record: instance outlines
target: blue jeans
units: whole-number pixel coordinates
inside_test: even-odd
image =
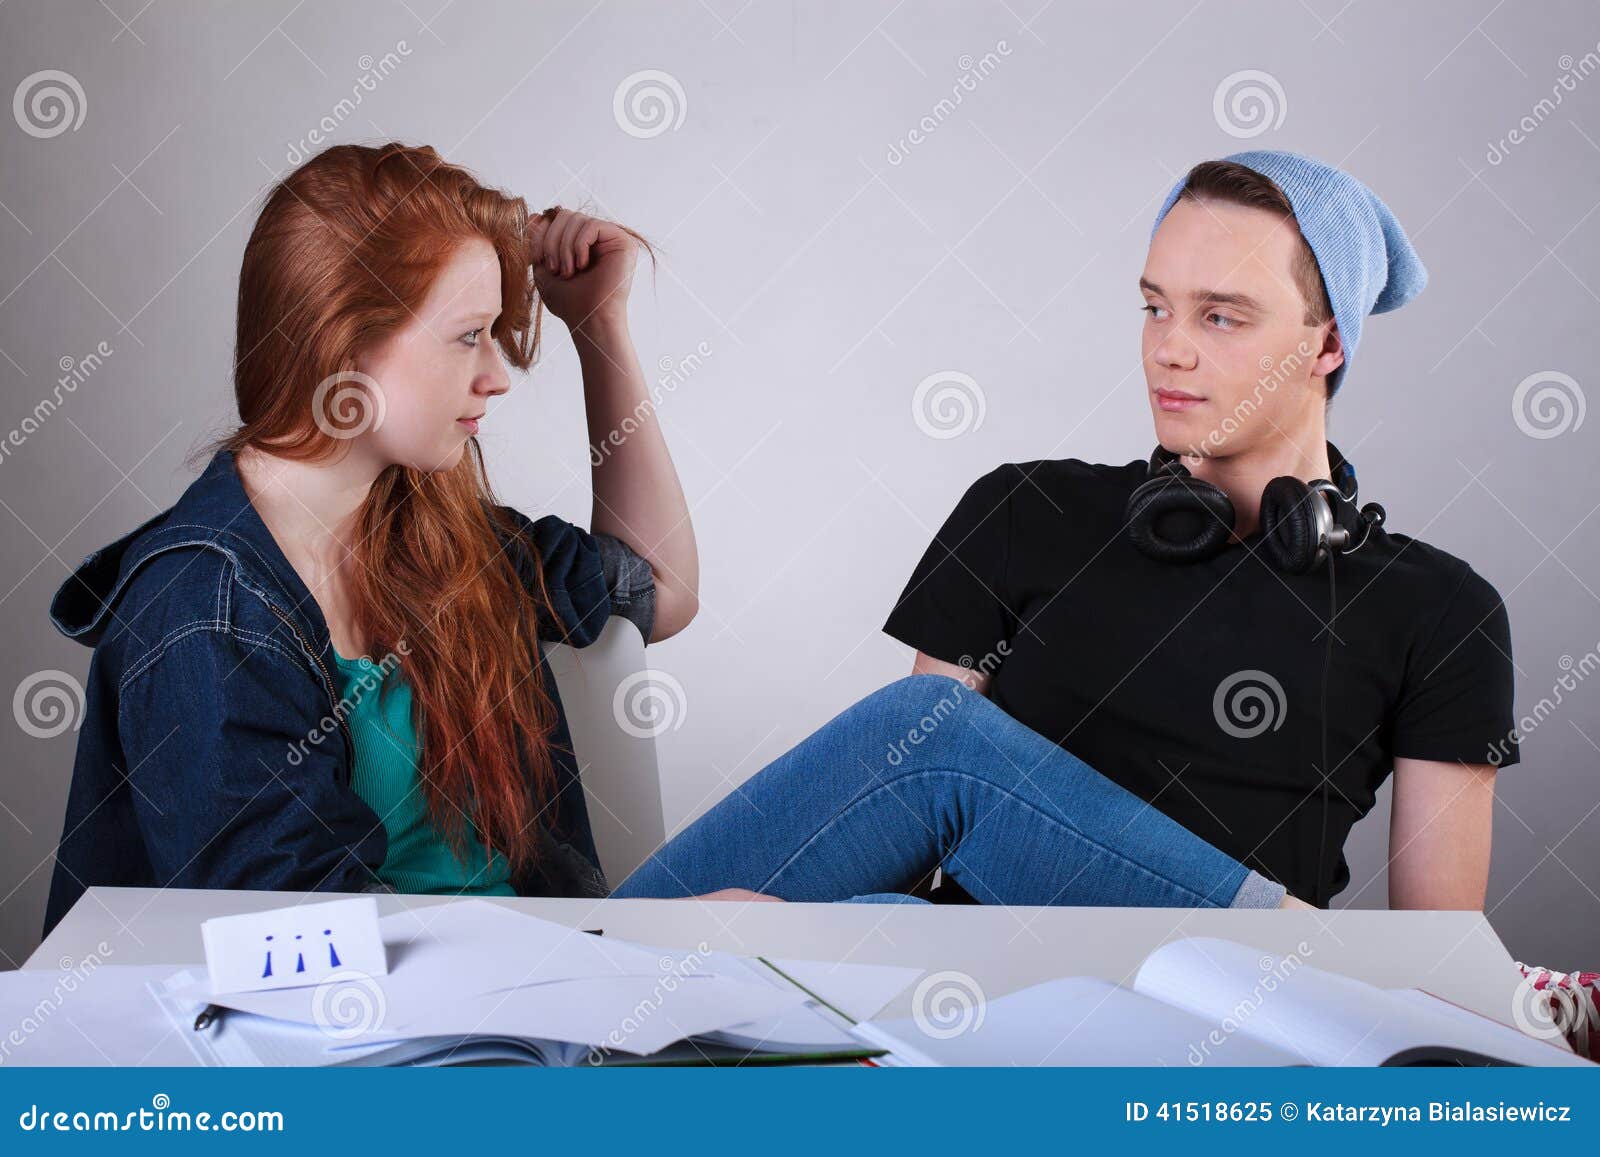
[[[736,886],[796,901],[837,901],[872,894],[904,892],[936,867],[983,904],[1277,908],[1285,890],[1231,858],[958,681],[940,675],[912,675],[858,701],[744,783],[652,856],[614,890],[614,897],[683,897]]]

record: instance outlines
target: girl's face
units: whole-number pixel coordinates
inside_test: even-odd
[[[356,363],[356,381],[377,397],[370,399],[370,421],[360,435],[365,449],[383,465],[402,464],[427,473],[456,466],[491,398],[509,390],[509,376],[489,332],[501,309],[501,269],[493,246],[486,239],[474,238],[459,245],[436,278],[427,297],[408,323]],[[327,394],[328,400],[338,395],[337,388]]]

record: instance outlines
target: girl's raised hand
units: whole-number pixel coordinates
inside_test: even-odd
[[[533,241],[533,272],[539,293],[546,306],[572,330],[597,321],[624,319],[635,259],[636,239],[616,223],[555,206],[536,217],[529,218]]]

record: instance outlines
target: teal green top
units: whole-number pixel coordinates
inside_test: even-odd
[[[419,748],[413,718],[413,689],[398,671],[399,657],[385,667],[367,658],[347,659],[330,646],[341,677],[343,699],[351,705],[346,717],[356,746],[351,787],[379,816],[388,835],[387,855],[378,873],[381,879],[403,893],[490,895],[514,895],[508,863],[498,851],[491,862],[486,862],[486,850],[473,831],[468,833],[466,864],[456,859],[443,835],[429,821],[417,766]]]

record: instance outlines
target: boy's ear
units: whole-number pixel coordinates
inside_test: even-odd
[[[1330,323],[1312,367],[1313,375],[1326,378],[1343,365],[1345,360],[1342,340],[1336,320]]]

